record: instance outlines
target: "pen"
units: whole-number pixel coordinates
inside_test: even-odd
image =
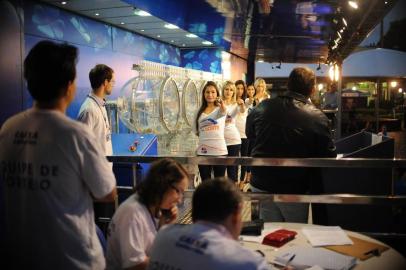
[[[288,269],[289,264],[292,262],[296,255],[294,253],[286,263],[283,269]]]
[[[379,249],[375,248],[376,249],[373,249],[364,253],[364,255],[368,255],[370,254],[374,256],[380,256],[380,252]]]

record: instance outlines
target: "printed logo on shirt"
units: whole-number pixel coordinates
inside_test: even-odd
[[[13,144],[17,145],[24,144],[28,144],[33,145],[37,143],[38,136],[38,132],[36,130],[35,132],[29,131],[17,131],[14,135],[14,137]]]
[[[5,182],[8,188],[31,190],[32,191],[40,190],[44,191],[48,190],[51,186],[51,182],[50,178],[57,177],[59,172],[58,171],[58,166],[53,165],[41,164],[34,164],[29,162],[19,161],[2,161],[1,165],[2,171],[2,175],[1,177]]]
[[[232,122],[233,118],[229,115],[227,115],[226,118],[225,123],[227,123],[227,124]]]
[[[181,235],[177,241],[175,246],[182,248],[192,251],[199,254],[204,254],[204,253],[207,248],[209,244],[209,242],[205,239],[197,239],[192,236],[185,235]]]
[[[200,122],[200,125],[199,125],[202,129],[208,126],[218,125],[216,124],[218,124],[218,120],[217,122],[216,120],[211,118],[207,118]]]

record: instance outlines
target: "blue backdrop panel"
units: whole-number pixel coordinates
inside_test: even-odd
[[[185,49],[181,50],[182,66],[186,68],[200,70],[215,73],[222,73],[221,64],[222,60],[221,55],[221,49],[211,49],[205,48],[207,49]]]
[[[157,155],[157,137],[152,134],[141,134],[134,133],[130,134],[112,134],[113,151],[113,155],[122,156],[142,156]],[[114,164],[113,169],[116,176],[117,185],[122,186],[133,186],[133,164]],[[150,167],[150,163],[142,163],[137,165],[137,182],[144,178],[146,173]],[[134,144],[137,140],[138,145],[135,151],[130,151],[130,146]]]

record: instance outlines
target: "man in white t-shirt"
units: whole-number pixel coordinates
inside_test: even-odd
[[[111,128],[108,115],[105,106],[106,101],[105,97],[111,94],[115,82],[113,69],[103,64],[97,64],[89,73],[89,79],[91,84],[92,90],[87,96],[80,109],[78,116],[78,120],[89,126],[94,133],[99,144],[106,156],[112,155]]]
[[[74,98],[76,90],[76,65],[78,53],[77,48],[66,44],[59,44],[49,41],[41,41],[32,48],[24,62],[24,74],[29,92],[35,101],[33,107],[12,117],[5,122],[0,131],[0,150],[1,179],[4,203],[5,222],[2,234],[4,252],[0,264],[12,269],[105,269],[105,261],[100,243],[97,237],[93,217],[93,199],[112,202],[116,196],[115,178],[108,163],[89,128],[79,122],[69,119],[65,114],[67,108]]]
[[[203,269],[240,270],[254,270],[271,269],[271,266],[267,264],[266,260],[258,254],[241,246],[237,240],[242,228],[242,197],[236,186],[229,180],[216,178],[210,181],[205,181],[194,191],[192,206],[192,217],[195,224],[189,225],[170,225],[159,231],[151,250],[149,269],[167,269],[198,270]]]

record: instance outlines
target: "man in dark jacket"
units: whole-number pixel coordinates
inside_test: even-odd
[[[329,127],[329,120],[323,113],[313,105],[309,98],[315,89],[316,81],[314,72],[308,68],[298,67],[291,72],[288,82],[288,91],[275,98],[262,101],[247,118],[246,133],[249,140],[255,141],[251,155],[255,157],[296,158],[327,157],[335,157],[336,154]],[[309,193],[311,184],[321,185],[318,170],[309,168],[263,167],[252,167],[253,178],[251,182],[252,190],[258,192],[266,192],[278,194],[304,194]],[[308,204],[286,203],[263,203],[261,214],[263,219],[275,221],[307,222],[308,212]]]

